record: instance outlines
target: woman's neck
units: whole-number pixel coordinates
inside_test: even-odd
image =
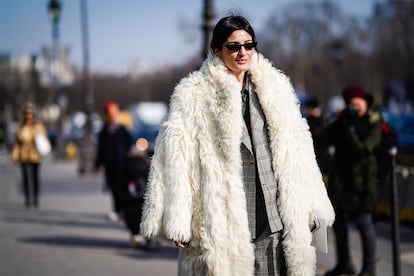
[[[241,73],[235,74],[235,75],[237,79],[241,86],[245,85],[244,84],[244,79],[246,72],[244,71],[239,72]]]
[[[24,125],[27,126],[31,127],[32,125],[33,127],[33,121],[32,120],[28,120],[26,121],[25,121]]]

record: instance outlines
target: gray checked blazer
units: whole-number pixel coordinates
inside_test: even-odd
[[[257,233],[256,232],[257,221],[266,219],[270,228],[270,232],[274,233],[283,229],[277,206],[277,184],[275,180],[272,166],[267,129],[264,115],[260,106],[256,93],[250,90],[249,93],[249,102],[251,137],[246,124],[244,124],[241,149],[243,168],[243,178],[246,194],[249,228],[252,240],[256,238]],[[264,200],[264,208],[260,208],[263,204],[263,202],[257,202],[258,200],[262,201]],[[258,192],[263,194],[256,194]]]

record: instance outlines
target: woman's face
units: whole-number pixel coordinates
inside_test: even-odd
[[[110,105],[108,108],[107,112],[108,120],[111,122],[116,122],[118,118],[119,113],[119,109],[117,105]]]
[[[358,97],[355,97],[351,99],[350,104],[352,104],[358,111],[358,116],[360,117],[364,116],[367,111],[367,104],[366,100]]]
[[[247,32],[243,30],[236,30],[228,37],[223,46],[221,50],[217,49],[215,50],[215,54],[221,58],[228,69],[232,73],[237,76],[244,76],[244,72],[250,70],[251,58],[254,52],[254,48],[250,48],[246,49],[246,47],[241,47],[240,50],[229,50],[225,45],[242,45],[253,42],[251,35]]]
[[[27,121],[31,121],[33,118],[33,111],[31,110],[26,110],[24,113],[25,120]]]

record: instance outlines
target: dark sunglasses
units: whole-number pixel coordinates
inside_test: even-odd
[[[224,45],[228,50],[232,52],[236,52],[240,51],[241,47],[245,47],[243,48],[247,51],[249,51],[251,50],[257,46],[257,42],[248,42],[250,43],[240,44],[228,44]]]

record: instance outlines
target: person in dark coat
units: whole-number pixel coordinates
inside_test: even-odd
[[[375,116],[381,120],[381,141],[376,154],[377,162],[378,166],[377,173],[377,206],[384,203],[388,204],[389,200],[389,190],[390,184],[392,180],[393,169],[392,167],[393,157],[391,153],[392,149],[397,147],[398,139],[398,133],[396,129],[386,121],[386,120],[382,115],[382,108],[375,100],[373,95],[367,92],[368,111],[371,117]],[[376,208],[376,215],[378,215],[378,208]]]
[[[113,202],[113,210],[109,214],[109,218],[114,221],[118,220],[118,217],[123,208],[122,205],[123,198],[125,198],[125,192],[123,187],[124,179],[124,167],[127,155],[133,145],[133,139],[126,127],[120,123],[119,108],[115,102],[111,101],[107,101],[104,105],[104,113],[107,120],[99,134],[96,160],[95,161],[95,168],[98,170],[101,165],[105,168],[105,179],[107,187],[110,189]]]
[[[350,256],[347,225],[351,221],[355,222],[361,237],[363,252],[363,266],[359,275],[375,275],[375,229],[373,224],[372,215],[375,205],[377,172],[376,151],[381,141],[381,119],[377,116],[369,116],[366,94],[364,88],[356,85],[347,86],[342,94],[347,106],[333,123],[328,126],[325,132],[327,142],[335,147],[331,172],[329,179],[328,192],[334,206],[336,214],[336,220],[334,224],[337,252],[337,264],[334,269],[326,273],[326,275],[346,275],[355,274],[355,269]]]
[[[311,133],[313,141],[317,162],[325,181],[329,170],[330,158],[328,147],[323,141],[323,133],[328,124],[328,119],[324,115],[319,101],[316,97],[312,97],[307,99],[304,103],[304,114],[309,126]]]
[[[129,153],[126,159],[125,174],[127,194],[128,195],[124,203],[124,217],[125,223],[130,233],[130,238],[131,246],[137,248],[145,244],[146,240],[140,233],[140,224],[142,216],[142,210],[146,185],[150,168],[150,159],[147,155],[147,153],[138,149],[135,149]],[[147,245],[149,248],[153,243],[148,240]]]

